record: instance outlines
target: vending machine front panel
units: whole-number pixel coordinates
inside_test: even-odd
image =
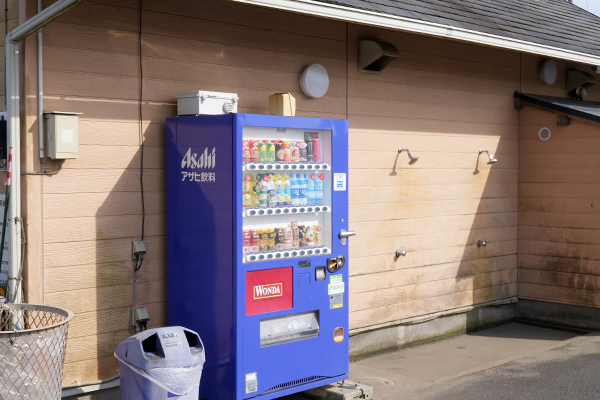
[[[219,118],[230,118],[228,127],[211,134],[231,138],[231,157],[229,161],[233,185],[231,203],[215,204],[212,209],[196,210],[213,216],[215,208],[229,208],[233,227],[229,241],[204,250],[212,253],[222,246],[231,246],[231,266],[221,265],[231,277],[229,293],[224,286],[214,288],[202,276],[216,273],[209,264],[198,262],[185,269],[175,263],[177,246],[169,246],[169,324],[184,325],[210,337],[215,345],[229,337],[229,355],[211,352],[211,346],[206,346],[207,361],[200,388],[200,396],[207,399],[271,399],[346,379],[349,367],[348,316],[348,244],[343,243],[339,233],[348,229],[348,209],[347,174],[348,158],[347,121],[339,120],[240,114],[193,117],[198,132],[187,134],[200,136],[206,125],[211,125]],[[180,163],[189,150],[172,145],[180,142],[178,124],[183,118],[169,119],[170,132],[176,137],[167,147],[177,147],[179,156],[168,162],[168,179],[181,173]],[[213,313],[215,303],[232,305],[233,321],[218,317]],[[207,303],[213,310],[206,310],[198,295],[179,290],[179,285],[194,287],[212,299]],[[172,218],[172,200],[183,185],[168,185],[169,222]],[[197,197],[211,188],[199,181]],[[181,305],[194,310],[190,313],[173,310]],[[219,151],[213,162],[219,169],[221,160]],[[169,229],[169,243],[178,241]],[[224,376],[225,371],[233,373],[231,380]],[[197,164],[199,152],[192,148]],[[207,147],[198,143],[198,150]],[[185,277],[172,277],[183,273]]]

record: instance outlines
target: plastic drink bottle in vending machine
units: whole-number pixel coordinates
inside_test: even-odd
[[[296,178],[299,183],[299,188],[300,192],[299,197],[299,205],[302,206],[306,206],[308,201],[307,194],[307,180],[302,178],[301,174],[296,174]]]
[[[275,180],[277,197],[277,206],[281,207],[286,205],[285,204],[285,192],[284,179],[282,175],[278,175],[280,176],[276,176]]]
[[[293,180],[293,175],[292,173],[291,188],[291,202],[293,206],[297,206],[300,205],[300,184],[298,178],[294,179]],[[299,175],[298,173],[297,176]]]
[[[285,174],[284,183],[284,197],[285,195],[284,201],[284,205],[287,206],[291,206],[292,204],[291,186],[289,174]]]
[[[268,148],[268,161],[271,162],[275,162],[276,160],[276,146],[275,141],[269,141]]]
[[[315,187],[315,204],[318,205],[323,205],[324,197],[323,188],[324,174],[316,174]]]
[[[273,174],[269,174],[268,189],[268,203],[269,207],[276,207],[277,205],[277,198],[278,200],[275,184],[275,179]]]
[[[316,203],[315,182],[315,174],[306,174],[307,182],[307,204],[310,205],[315,205]]]

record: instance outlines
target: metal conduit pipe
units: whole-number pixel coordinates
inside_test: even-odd
[[[44,117],[43,110],[44,112],[43,103],[43,50],[42,33],[42,29],[37,30],[38,48],[38,122],[39,140],[39,144],[40,162],[44,157]],[[42,10],[42,0],[38,0],[38,15]]]
[[[7,83],[6,87],[7,109],[7,126],[8,132],[7,137],[8,147],[13,149],[13,158],[11,190],[12,194],[8,206],[8,220],[7,227],[10,253],[8,273],[9,277],[9,302],[19,303],[23,301],[21,294],[16,292],[21,278],[20,263],[22,257],[21,250],[21,233],[19,224],[21,217],[21,181],[20,116],[20,100],[19,91],[20,87],[19,64],[19,43],[31,34],[37,31],[50,22],[85,0],[59,0],[47,8],[8,33],[6,37],[6,71]]]

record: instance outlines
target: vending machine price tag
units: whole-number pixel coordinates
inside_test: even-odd
[[[334,176],[334,191],[346,191],[346,174],[344,173],[335,173]]]

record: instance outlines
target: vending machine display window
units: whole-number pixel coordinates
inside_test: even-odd
[[[332,180],[331,161],[331,130],[258,127],[244,127],[242,146],[244,169],[242,188],[243,192],[243,220],[244,239],[243,244],[244,262],[254,262],[275,259],[300,257],[331,253],[331,237],[322,233],[331,231],[331,214],[332,210],[331,197]]]

